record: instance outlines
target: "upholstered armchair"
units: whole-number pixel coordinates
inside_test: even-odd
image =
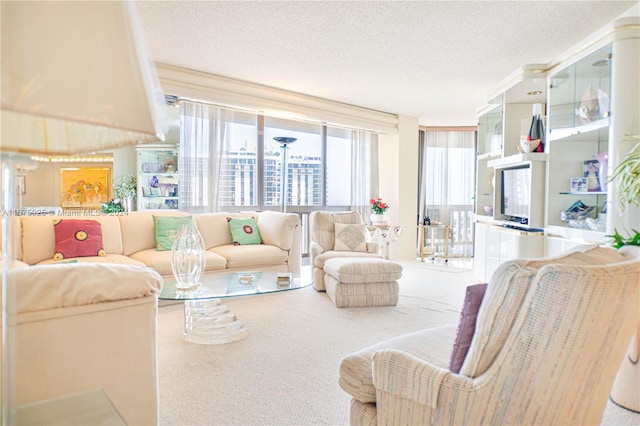
[[[640,302],[640,247],[625,247],[618,251],[602,247],[580,249],[553,259],[515,260],[502,264],[491,278],[480,306],[471,343],[459,373],[452,373],[448,367],[457,327],[453,325],[415,332],[383,342],[345,357],[340,364],[340,386],[353,397],[351,404],[351,424],[383,424],[404,425],[439,424],[599,424],[615,377],[630,340],[637,328]]]
[[[329,212],[315,211],[310,214],[310,233],[311,237],[310,248],[311,263],[313,270],[314,288],[319,291],[324,291],[324,262],[329,259],[340,257],[371,257],[384,258],[379,252],[379,246],[368,238],[369,233],[359,213],[354,211],[346,212]],[[357,227],[346,227],[340,225],[357,225]],[[338,235],[336,239],[336,229]]]

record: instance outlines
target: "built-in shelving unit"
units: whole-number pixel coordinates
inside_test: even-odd
[[[589,172],[585,168],[585,162],[594,161],[598,152],[608,156],[611,109],[611,81],[612,47],[610,43],[599,48],[573,63],[551,71],[549,78],[548,109],[547,123],[548,129],[548,140],[547,151],[549,155],[548,165],[546,211],[545,227],[554,235],[598,242],[604,242],[606,238],[602,214],[607,212],[607,169],[596,169],[589,178],[597,185],[598,191],[571,191],[571,180],[575,178],[587,178]],[[560,215],[578,201],[595,208],[588,214],[576,219],[563,221]]]
[[[138,193],[138,210],[178,210],[178,196],[179,184],[177,166],[177,150],[175,145],[159,144],[147,145],[137,147]]]
[[[478,135],[475,219],[474,239],[477,248],[474,252],[474,271],[477,276],[487,280],[501,262],[515,256],[520,257],[541,256],[544,248],[542,233],[537,229],[530,233],[526,228],[541,227],[543,223],[544,184],[546,155],[542,153],[520,153],[519,145],[522,138],[526,138],[534,104],[545,102],[546,82],[545,65],[532,64],[523,67],[507,78],[499,90],[489,97],[489,103],[478,110]],[[502,174],[505,170],[520,167],[528,167],[538,184],[529,201],[527,216],[534,219],[530,223],[514,222],[503,213]]]
[[[491,123],[486,115],[493,112],[493,108],[482,107],[479,112],[476,200],[474,270],[479,278],[488,279],[496,265],[512,257],[553,256],[579,244],[606,243],[616,229],[640,229],[640,207],[627,207],[623,212],[613,202],[616,192],[615,182],[608,182],[604,176],[609,174],[637,142],[637,136],[640,132],[640,80],[640,17],[615,20],[551,66],[539,66],[540,72],[529,66],[511,76],[492,100],[497,99],[502,115],[502,150],[487,149],[486,131],[482,130],[483,123]],[[545,218],[537,232],[527,232],[520,229],[505,235],[501,226],[497,171],[513,167],[530,160],[535,164],[544,164],[545,174],[542,185],[543,199],[536,202]],[[530,157],[535,154],[514,154],[519,136],[526,127],[525,115],[530,119],[531,103],[545,102],[546,126],[546,141],[543,156]],[[539,85],[528,92],[540,91],[542,97],[530,102],[514,101],[513,95],[535,81]],[[595,207],[578,219],[559,214],[578,202]],[[593,160],[604,158],[604,153],[608,158],[607,167],[602,169]],[[582,190],[582,182],[572,186],[572,178],[586,179],[587,190]]]

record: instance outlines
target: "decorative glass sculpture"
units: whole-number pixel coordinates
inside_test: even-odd
[[[176,288],[182,290],[191,290],[200,286],[200,279],[205,269],[206,261],[204,240],[195,223],[193,221],[191,225],[183,225],[173,243],[171,259],[172,272],[176,280]]]

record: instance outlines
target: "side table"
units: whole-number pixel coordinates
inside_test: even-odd
[[[367,227],[371,234],[371,239],[381,247],[383,255],[385,259],[389,259],[389,248],[390,244],[397,241],[402,229],[400,226],[388,225],[372,225]]]
[[[426,229],[430,229],[431,233],[430,238],[430,244],[432,259],[433,261],[437,256],[435,250],[435,234],[437,230],[443,232],[444,248],[444,252],[442,256],[445,260],[445,263],[448,263],[449,251],[449,239],[451,235],[450,230],[452,226],[445,224],[432,224],[430,225],[418,225],[419,235],[419,244],[420,262],[424,261],[425,255],[425,237]]]

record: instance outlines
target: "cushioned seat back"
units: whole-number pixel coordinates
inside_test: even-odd
[[[128,213],[124,215],[118,216],[122,232],[123,255],[127,256],[140,251],[148,249],[156,248],[155,231],[153,216],[182,216],[187,215],[187,213],[171,211],[155,211],[151,212],[147,211],[137,211]]]
[[[477,377],[485,372],[494,360],[502,348],[520,311],[524,299],[535,277],[544,266],[552,264],[573,265],[602,265],[620,262],[628,259],[629,255],[625,252],[597,246],[590,246],[586,248],[582,247],[563,255],[553,258],[527,260],[519,259],[505,262],[494,273],[490,281],[483,299],[476,323],[476,328],[472,342],[461,369],[460,374],[470,377]]]
[[[233,244],[233,239],[229,230],[227,218],[242,218],[253,217],[257,220],[259,214],[255,212],[248,212],[230,213],[221,212],[217,213],[203,213],[195,215],[196,224],[204,240],[206,250],[216,247]]]
[[[355,224],[359,224],[363,223],[362,219],[359,213],[354,211],[344,212],[327,212],[317,211],[310,214],[310,234],[312,240],[320,245],[324,251],[333,250],[335,242],[334,235],[334,223]]]
[[[31,265],[53,258],[55,250],[55,241],[54,220],[95,220],[101,224],[103,246],[106,254],[123,254],[122,235],[118,216],[100,215],[92,216],[88,215],[86,216],[30,216],[21,218],[22,240],[22,260]]]

